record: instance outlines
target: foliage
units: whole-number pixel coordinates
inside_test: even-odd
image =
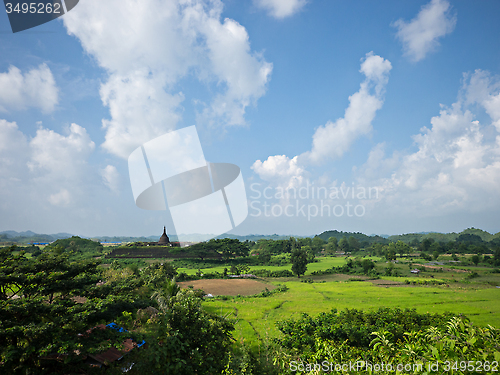
[[[229,358],[229,351],[232,340],[231,332],[234,328],[232,323],[223,317],[210,314],[201,308],[201,299],[192,290],[183,290],[166,299],[160,293],[155,295],[160,309],[157,326],[149,348],[141,353],[133,372],[139,374],[205,374],[220,374],[227,365]]]
[[[375,270],[375,263],[370,259],[364,259],[362,260],[358,258],[354,259],[348,258],[345,264],[341,266],[337,267],[333,267],[325,270],[317,271],[312,272],[312,275],[320,275],[341,273],[344,274],[360,274],[372,276],[376,276],[378,274]]]
[[[265,269],[260,269],[252,271],[253,274],[259,277],[292,277],[295,275],[289,270],[284,270],[272,271]]]
[[[32,374],[57,373],[78,366],[83,358],[77,354],[105,348],[120,342],[124,338],[114,337],[106,337],[112,341],[103,340],[105,332],[87,337],[77,335],[104,321],[110,321],[128,311],[137,308],[140,304],[132,302],[129,287],[118,286],[113,282],[98,287],[97,283],[101,278],[97,263],[89,261],[69,262],[67,254],[60,254],[60,247],[56,247],[55,251],[46,251],[36,258],[26,259],[23,254],[13,255],[12,248],[0,249],[0,354],[3,370],[10,374]],[[60,359],[43,360],[48,357]]]
[[[377,235],[373,236],[368,236],[362,233],[358,232],[354,233],[355,232],[346,232],[334,230],[332,231],[325,231],[317,236],[326,241],[328,241],[330,237],[335,237],[338,241],[344,237],[348,238],[352,236],[353,237],[360,242],[366,241],[370,244],[375,243],[380,243],[385,244],[390,242],[384,238]]]
[[[171,263],[167,262],[165,263],[155,263],[143,269],[141,273],[141,277],[143,281],[144,285],[148,286],[155,290],[162,287],[166,283],[170,280],[177,276],[177,270]]]
[[[500,331],[490,326],[486,328],[473,327],[466,318],[452,317],[441,327],[432,326],[424,329],[414,329],[404,332],[403,340],[396,340],[392,333],[383,329],[372,332],[373,339],[370,343],[370,347],[361,351],[349,346],[346,341],[339,343],[324,338],[316,338],[314,351],[300,356],[300,360],[294,363],[329,363],[336,364],[351,363],[355,364],[353,371],[341,371],[350,374],[396,373],[421,374],[461,374],[490,373],[498,371],[498,363],[500,359]],[[297,353],[289,351],[278,352],[275,360],[279,363],[286,366]],[[304,367],[305,371],[299,373],[316,374],[313,369],[309,370]],[[380,364],[384,364],[385,370],[380,371]]]
[[[44,251],[52,251],[59,247],[65,252],[71,252],[73,256],[92,256],[101,255],[103,252],[103,246],[98,242],[92,240],[81,238],[77,236],[74,236],[69,238],[63,239],[59,239],[49,245],[45,247]]]
[[[305,249],[303,248],[298,249],[298,248],[292,251],[291,257],[292,267],[292,271],[298,278],[306,272],[307,268],[308,259],[308,255]]]
[[[296,349],[302,353],[315,352],[316,339],[328,340],[340,344],[346,341],[346,345],[353,347],[368,348],[372,338],[370,333],[383,329],[391,333],[396,341],[404,339],[404,332],[415,329],[421,329],[433,326],[443,326],[452,315],[451,313],[441,314],[418,314],[415,309],[398,309],[381,308],[376,311],[370,312],[354,309],[348,309],[339,312],[335,309],[328,313],[321,313],[315,319],[304,313],[298,320],[291,319],[277,322],[277,328],[283,333],[283,337],[275,341],[284,349]]]

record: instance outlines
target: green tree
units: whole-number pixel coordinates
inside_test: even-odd
[[[427,238],[428,239],[424,239],[421,244],[421,250],[424,252],[428,252],[431,245],[434,241],[435,240],[431,239]]]
[[[360,244],[358,240],[353,236],[350,236],[348,240],[349,248],[352,251],[358,251],[360,248]]]
[[[115,280],[100,286],[96,285],[102,277],[97,263],[92,261],[69,262],[67,254],[61,254],[62,247],[56,246],[50,251],[46,251],[36,258],[28,259],[22,254],[14,255],[11,248],[0,249],[0,344],[0,362],[2,362],[2,372],[10,374],[33,374],[58,373],[64,369],[65,373],[73,372],[81,363],[84,358],[77,354],[105,348],[123,341],[116,337],[110,341],[112,334],[108,330],[88,336],[77,336],[104,320],[111,321],[126,311],[133,309],[131,292],[135,285],[121,285]],[[64,363],[56,361],[43,361],[42,358],[63,353]]]
[[[259,251],[259,253],[258,258],[261,263],[265,264],[270,262],[272,256],[268,249],[263,249]]]
[[[308,259],[306,250],[303,248],[299,249],[294,249],[291,255],[292,269],[291,267],[292,272],[300,278],[300,275],[303,275],[307,271],[307,267]]]
[[[326,253],[329,255],[333,255],[337,251],[338,245],[338,241],[336,237],[329,237],[328,242],[326,246]]]
[[[141,275],[142,281],[144,285],[148,286],[153,290],[161,289],[163,286],[165,284],[172,279],[177,276],[177,272],[176,267],[172,266],[170,262],[166,262],[161,264],[157,263],[152,264],[142,270]]]
[[[404,256],[404,254],[409,255],[411,252],[411,247],[407,244],[400,240],[396,242],[396,251],[402,256]]]
[[[477,266],[481,259],[479,255],[476,254],[471,257],[471,261]]]
[[[325,241],[319,237],[317,236],[315,236],[312,240],[312,244],[311,246],[313,250],[316,254],[320,253],[322,251],[325,244]]]
[[[396,260],[397,254],[397,249],[395,244],[391,242],[389,245],[387,245],[385,252],[385,256],[387,260]]]
[[[350,250],[348,241],[346,237],[345,236],[339,241],[338,246],[339,250],[345,253],[346,253]]]
[[[215,249],[203,242],[199,242],[190,246],[186,249],[180,248],[175,248],[169,251],[172,253],[186,253],[193,257],[201,258],[202,262],[205,258],[212,256],[213,257],[217,255]]]
[[[249,252],[249,248],[243,243],[242,243],[237,239],[223,238],[225,239],[212,239],[207,243],[210,247],[210,248],[215,250],[220,253],[225,261],[226,261],[232,258],[243,256],[248,256]]]
[[[303,246],[301,249],[305,251],[307,255],[307,262],[310,263],[314,262],[315,258],[315,253],[313,249],[309,246]]]
[[[136,353],[138,358],[133,358],[136,364],[133,368],[133,373],[142,375],[151,374],[177,374],[182,375],[201,374],[216,375],[221,374],[228,362],[230,347],[233,340],[231,333],[234,328],[233,324],[223,317],[212,314],[204,310],[201,306],[201,298],[193,291],[184,289],[167,299],[159,293],[154,296],[158,304],[160,312],[156,329],[153,337],[149,340],[150,346],[145,351]]]

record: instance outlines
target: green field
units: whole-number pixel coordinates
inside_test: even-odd
[[[443,266],[443,270],[429,269],[417,276],[410,273],[409,261],[402,260],[394,265],[401,277],[383,276],[379,279],[371,280],[366,276],[359,276],[338,274],[311,276],[311,272],[343,265],[347,260],[343,257],[320,257],[319,262],[308,264],[306,275],[300,279],[296,278],[262,279],[275,285],[285,284],[290,290],[263,298],[259,297],[238,297],[234,298],[206,300],[204,307],[210,311],[236,320],[234,335],[236,339],[254,343],[263,342],[279,334],[275,326],[276,321],[300,316],[303,312],[313,316],[323,312],[327,312],[333,309],[341,310],[351,308],[366,310],[376,310],[382,307],[414,308],[420,313],[440,313],[448,311],[457,314],[466,314],[474,324],[481,326],[491,325],[500,328],[500,287],[500,274],[491,272],[492,268],[480,267],[467,267],[471,271],[479,272],[479,276],[472,279],[468,278],[469,272],[459,272],[455,269]],[[443,285],[406,285],[405,280],[442,284]],[[291,269],[287,266],[252,267],[251,270],[262,268],[273,270]],[[224,267],[202,268],[202,272],[223,272]],[[380,273],[387,267],[386,261],[379,261],[376,267]],[[194,274],[197,270],[184,268],[178,271]],[[307,279],[313,283],[303,282]]]
[[[341,257],[319,257],[317,262],[311,263],[307,265],[308,269],[305,275],[310,275],[314,271],[322,270],[327,269],[333,267],[337,267],[345,264],[345,258]],[[250,266],[250,274],[253,270],[266,269],[272,271],[289,270],[291,269],[291,264],[280,266]],[[223,273],[224,268],[230,269],[230,265],[223,265],[215,267],[207,268],[201,268],[202,273],[216,272]],[[196,274],[197,270],[196,268],[187,268],[181,267],[176,270],[180,273],[184,272],[189,275],[193,275]],[[380,258],[369,258],[376,260]]]
[[[393,286],[389,287],[377,286],[369,282],[337,281],[329,281],[322,283],[302,283],[297,280],[285,282],[290,289],[286,292],[263,298],[242,297],[226,300],[214,300],[205,302],[205,308],[219,314],[229,314],[228,316],[237,319],[235,337],[240,340],[248,340],[252,342],[263,340],[278,335],[275,326],[276,321],[293,317],[297,317],[302,313],[313,315],[334,309],[342,310],[348,308],[353,308],[367,310],[375,310],[381,307],[415,308],[419,312],[423,313],[428,312],[432,313],[450,311],[457,314],[466,314],[474,324],[485,326],[489,324],[500,328],[500,289],[492,287],[488,288],[441,287],[417,286]]]

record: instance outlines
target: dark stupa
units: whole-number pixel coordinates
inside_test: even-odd
[[[166,227],[164,227],[164,231],[160,238],[158,242],[158,245],[166,245],[170,243],[169,238],[166,233]]]

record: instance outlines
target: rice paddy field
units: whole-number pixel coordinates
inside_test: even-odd
[[[217,314],[226,316],[236,321],[234,336],[239,340],[257,344],[278,336],[278,331],[275,325],[277,321],[299,316],[304,313],[314,316],[322,312],[347,309],[377,310],[381,307],[400,308],[414,308],[421,313],[439,313],[449,311],[456,314],[466,314],[475,325],[500,327],[500,274],[492,272],[492,268],[476,267],[467,270],[444,266],[426,270],[415,276],[409,272],[411,267],[405,262],[394,264],[402,276],[396,277],[382,277],[378,279],[371,279],[366,276],[359,276],[336,274],[311,276],[311,272],[345,264],[346,259],[342,257],[322,257],[318,263],[308,264],[308,270],[303,278],[263,278],[256,281],[262,283],[261,289],[271,290],[280,285],[286,285],[287,291],[272,294],[268,296],[245,296],[248,292],[234,283],[234,286],[224,286],[232,292],[216,298],[207,298],[203,305],[206,309]],[[270,270],[291,269],[290,265],[271,267],[256,267],[251,269],[265,268]],[[202,272],[223,272],[224,267],[202,269]],[[198,280],[195,288],[204,289],[204,283],[212,280]],[[467,277],[473,270],[480,275],[474,278]],[[376,265],[379,270],[387,266],[383,261]],[[193,273],[193,269],[185,269],[185,272]],[[230,283],[240,280],[223,280]]]

